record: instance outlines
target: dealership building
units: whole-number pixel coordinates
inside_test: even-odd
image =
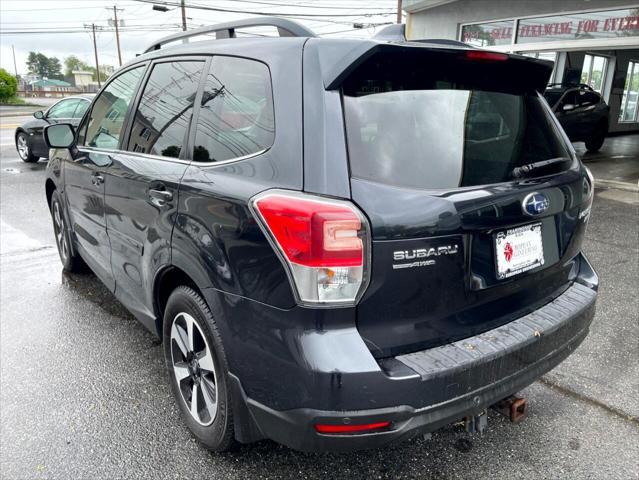
[[[609,132],[624,132],[639,131],[639,4],[621,0],[404,0],[403,8],[407,14],[406,29],[408,39],[434,38],[456,40],[475,46],[498,51],[513,52],[554,61],[555,65],[550,83],[585,83],[601,94],[610,107]]]

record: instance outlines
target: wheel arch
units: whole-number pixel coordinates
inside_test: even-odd
[[[49,208],[51,208],[51,200],[53,193],[57,188],[54,182],[51,178],[47,178],[45,185],[46,197]]]
[[[168,265],[156,274],[154,283],[153,292],[154,309],[156,318],[156,328],[159,338],[163,341],[163,319],[164,313],[168,299],[172,292],[179,286],[187,286],[193,289],[205,302],[206,300],[203,294],[202,290],[189,274],[180,268],[174,265]]]

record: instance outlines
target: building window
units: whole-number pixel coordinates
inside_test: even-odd
[[[470,25],[466,25],[462,27],[461,38],[463,42],[473,46],[480,47],[511,44],[512,40],[514,24],[513,20],[501,21]]]
[[[601,93],[603,89],[604,82],[607,64],[607,58],[602,56],[598,56],[586,54],[584,58],[584,62],[580,79],[580,83],[588,85],[594,90]]]
[[[594,40],[610,38],[621,38],[639,36],[639,7],[619,10],[592,12],[582,12],[571,14],[522,19],[518,21],[517,36],[517,43],[530,43],[554,41],[585,40]]]
[[[619,122],[637,122],[639,114],[638,102],[639,100],[639,61],[631,61],[629,63],[624,88],[619,118]]]

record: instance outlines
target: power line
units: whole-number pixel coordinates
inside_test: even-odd
[[[377,16],[385,16],[394,15],[394,11],[388,12],[368,12],[364,14],[360,13],[354,14],[309,14],[286,12],[280,12],[266,13],[262,11],[227,9],[226,8],[214,7],[190,3],[186,5],[186,8],[196,9],[220,12],[233,13],[260,15],[265,15],[284,16],[293,18],[312,17],[344,17]],[[181,6],[181,3],[164,1],[148,0],[136,0],[137,2],[176,7]]]

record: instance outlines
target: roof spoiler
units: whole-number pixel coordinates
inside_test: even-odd
[[[406,28],[405,24],[393,24],[382,29],[371,38],[381,41],[402,42],[412,42],[454,46],[466,48],[472,48],[468,45],[460,41],[445,39],[420,39],[408,40],[406,36]]]
[[[162,45],[180,40],[185,40],[192,37],[214,33],[216,34],[216,39],[231,38],[236,38],[236,28],[267,26],[276,27],[280,37],[316,37],[314,32],[301,24],[297,22],[279,17],[263,16],[217,24],[177,33],[163,38],[150,45],[144,52],[145,53],[160,49]]]

